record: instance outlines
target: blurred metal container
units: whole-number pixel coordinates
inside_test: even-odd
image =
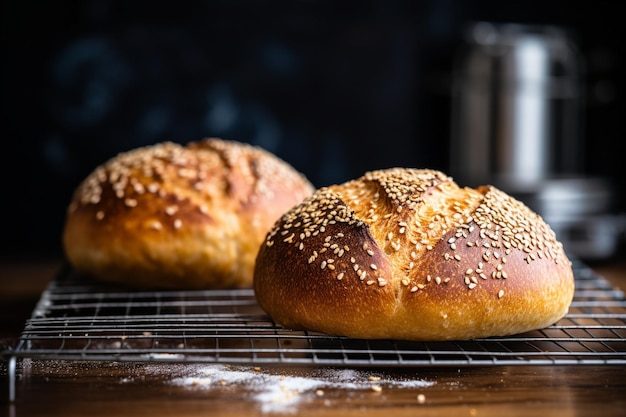
[[[453,94],[451,172],[454,177],[467,184],[476,185],[489,182],[509,191],[530,192],[547,177],[563,174],[576,174],[582,171],[581,138],[582,121],[580,79],[581,65],[577,51],[564,30],[551,26],[532,26],[516,24],[496,25],[480,21],[468,29],[463,47],[456,63]]]

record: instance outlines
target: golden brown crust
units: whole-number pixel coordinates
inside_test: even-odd
[[[258,248],[270,227],[288,209],[313,192],[313,188],[307,179],[286,163],[267,151],[246,144],[214,138],[208,138],[185,146],[167,142],[136,149],[118,155],[94,170],[77,189],[69,206],[63,234],[63,244],[68,260],[78,272],[104,280],[140,286],[178,288],[244,287],[252,285],[253,265]]]
[[[520,202],[489,185],[476,189],[462,188],[439,171],[396,168],[371,172],[356,180],[320,189],[282,217],[268,234],[256,260],[254,287],[258,302],[276,322],[290,328],[305,329],[360,338],[389,338],[419,340],[446,340],[508,335],[548,326],[565,315],[573,297],[574,283],[571,264],[550,227],[537,215]]]

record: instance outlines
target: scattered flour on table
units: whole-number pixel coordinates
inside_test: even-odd
[[[221,386],[236,384],[252,392],[252,398],[260,403],[264,412],[281,411],[286,412],[299,401],[303,393],[312,393],[316,395],[323,395],[323,389],[336,389],[376,391],[393,388],[400,389],[422,388],[434,385],[434,382],[417,379],[407,379],[393,378],[381,373],[371,371],[351,369],[330,369],[312,370],[305,376],[274,374],[270,369],[266,370],[252,367],[213,364],[209,365],[189,365],[184,375],[175,377],[170,381],[173,385],[195,389],[210,389]]]

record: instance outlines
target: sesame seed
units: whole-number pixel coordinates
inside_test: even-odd
[[[154,221],[150,222],[149,227],[150,229],[158,231],[158,230],[162,230],[163,227],[161,223],[157,220],[152,220]]]

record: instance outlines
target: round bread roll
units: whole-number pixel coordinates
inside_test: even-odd
[[[430,341],[455,340],[515,334],[550,326],[566,314],[574,293],[574,281],[571,263],[550,227],[525,205],[494,187],[461,188],[449,177],[438,171],[395,168],[366,173],[363,177],[343,184],[322,188],[283,215],[270,231],[257,256],[254,277],[254,290],[260,306],[278,323],[288,328],[309,330],[357,338],[383,338]]]
[[[107,281],[142,287],[169,288],[220,288],[251,287],[256,253],[269,229],[284,212],[311,194],[314,188],[306,178],[285,162],[269,152],[247,144],[215,138],[209,138],[182,146],[170,141],[136,149],[118,155],[94,170],[77,189],[69,206],[63,233],[64,250],[70,263],[77,272]]]

